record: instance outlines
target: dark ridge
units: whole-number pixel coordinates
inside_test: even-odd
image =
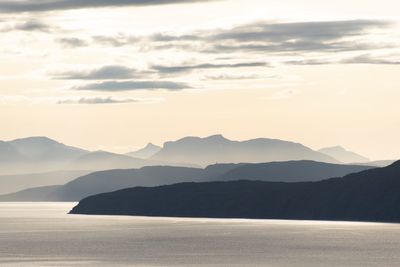
[[[368,170],[346,176],[342,178],[334,178],[318,182],[303,182],[297,183],[246,181],[199,183],[186,183],[150,188],[138,187],[92,196],[82,200],[70,213],[75,214],[122,215],[149,216],[186,217],[235,218],[270,219],[325,220],[362,221],[393,222],[400,222],[400,161],[387,167]]]

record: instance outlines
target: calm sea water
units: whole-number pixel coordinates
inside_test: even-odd
[[[390,224],[331,222],[277,221],[271,220],[231,220],[159,218],[104,216],[90,216],[66,215],[75,203],[0,203],[0,266],[223,266],[378,266],[400,266],[400,225]]]

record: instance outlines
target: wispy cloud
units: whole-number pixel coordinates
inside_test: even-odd
[[[390,57],[379,57],[366,54],[365,54],[341,61],[341,63],[354,64],[372,64],[391,65],[400,65],[400,59],[399,57],[395,58],[394,59],[389,56]]]
[[[185,89],[189,89],[191,88],[188,84],[184,83],[175,82],[169,81],[109,81],[105,82],[93,83],[80,86],[76,86],[71,89],[75,90],[98,91],[103,91],[114,92],[123,91],[146,90],[156,90],[163,89],[171,91],[177,91]]]
[[[226,63],[214,64],[208,63],[204,64],[190,65],[165,66],[163,65],[154,65],[150,68],[164,74],[175,73],[192,71],[198,69],[209,69],[230,68],[238,68],[259,67],[263,67],[268,66],[268,64],[264,62],[249,62],[247,63],[238,63],[230,64]]]
[[[58,38],[56,41],[62,45],[63,47],[70,48],[84,47],[89,46],[89,42],[86,40],[80,38],[72,37],[65,37],[61,38]]]
[[[21,0],[19,1],[0,1],[0,12],[42,12],[47,11],[66,10],[75,9],[90,8],[113,7],[136,6],[143,6],[162,5],[169,4],[188,3],[201,2],[212,1],[210,0],[115,0],[111,1],[107,0],[48,0],[44,1],[32,0]]]
[[[19,22],[12,25],[8,25],[0,29],[0,32],[11,32],[15,31],[44,32],[48,33],[53,31],[55,28],[52,26],[42,21],[34,19],[33,19],[23,22]]]
[[[135,69],[124,66],[114,65],[104,66],[100,68],[91,70],[81,71],[68,71],[52,75],[55,79],[74,80],[117,80],[137,78],[139,74]],[[144,75],[141,72],[140,76]]]
[[[68,99],[60,100],[56,103],[59,104],[117,104],[132,103],[136,103],[141,102],[144,100],[138,99],[127,98],[125,99],[117,99],[110,97],[95,97],[89,98],[83,97],[85,98],[73,99]]]

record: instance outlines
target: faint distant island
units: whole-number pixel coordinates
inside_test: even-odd
[[[317,182],[284,183],[280,182],[244,181],[193,183],[184,183],[150,188],[138,187],[93,196],[83,199],[77,206],[72,209],[71,214],[126,215],[149,216],[184,217],[235,218],[321,220],[367,221],[392,222],[400,222],[400,161],[386,167],[367,170],[340,178],[334,178]]]

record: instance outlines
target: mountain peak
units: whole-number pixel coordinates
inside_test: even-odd
[[[48,137],[44,136],[31,136],[33,137],[20,138],[10,141],[15,143],[22,142],[32,142],[49,143],[60,143]]]
[[[337,146],[328,147],[320,149],[319,152],[323,153],[332,157],[344,163],[358,163],[367,162],[370,160],[369,159],[365,157],[354,152],[348,150],[341,146],[337,145]]]
[[[154,143],[149,142],[145,147],[145,149],[156,148],[158,148],[158,146],[153,144]]]
[[[205,138],[203,139],[214,140],[223,140],[225,141],[229,139],[227,139],[221,134],[214,134],[216,135],[212,135]]]
[[[154,155],[161,150],[161,147],[157,146],[150,142],[143,148],[139,150],[125,154],[134,158],[147,159]]]

